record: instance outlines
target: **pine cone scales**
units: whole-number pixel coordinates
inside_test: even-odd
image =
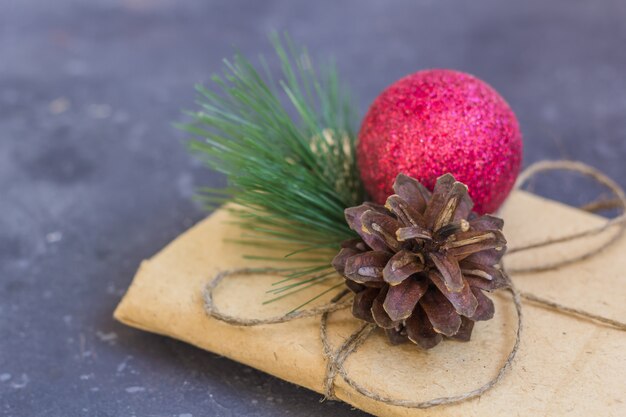
[[[344,214],[349,225],[361,238],[343,242],[341,252],[333,259],[333,266],[346,280],[346,284],[355,294],[352,312],[355,317],[375,324],[384,329],[391,343],[401,343],[409,340],[426,349],[435,347],[445,336],[468,342],[475,321],[491,319],[494,313],[493,303],[482,291],[491,291],[506,286],[506,275],[497,266],[506,249],[506,241],[502,233],[503,220],[489,215],[479,216],[472,211],[473,204],[464,185],[448,173],[438,179],[432,194],[415,179],[399,174],[394,185],[395,194],[387,199],[385,206],[368,203],[346,209]]]

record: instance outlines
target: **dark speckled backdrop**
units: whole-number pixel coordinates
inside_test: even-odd
[[[169,339],[122,327],[110,317],[141,259],[149,256],[206,214],[190,199],[196,186],[222,184],[222,178],[206,170],[189,156],[182,145],[183,135],[169,125],[180,117],[179,109],[192,106],[194,82],[206,80],[235,45],[245,53],[270,52],[265,34],[272,29],[287,30],[318,56],[336,56],[342,73],[358,95],[362,114],[379,91],[402,75],[428,67],[450,67],[476,74],[496,87],[516,111],[525,136],[525,163],[547,158],[576,158],[601,168],[626,187],[626,1],[616,0],[343,1],[71,0],[0,0],[0,416],[175,416],[363,416],[345,405],[318,401],[320,396],[214,355]],[[543,190],[576,201],[582,194],[576,181],[563,179],[562,187],[551,181]]]

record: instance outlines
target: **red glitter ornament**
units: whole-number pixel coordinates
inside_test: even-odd
[[[392,184],[398,173],[403,173],[415,178],[431,189],[439,176],[449,172],[459,181],[465,183],[475,204],[474,210],[480,213],[493,212],[499,208],[511,190],[519,172],[522,155],[522,140],[517,119],[505,100],[491,87],[484,82],[468,74],[450,70],[426,70],[404,77],[386,89],[372,104],[360,128],[357,157],[361,176],[367,191],[375,202],[383,203],[392,192]]]

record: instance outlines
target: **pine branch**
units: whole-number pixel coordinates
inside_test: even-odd
[[[224,74],[212,76],[213,88],[197,87],[199,111],[188,113],[194,121],[181,127],[196,137],[190,145],[211,167],[227,176],[228,186],[226,190],[206,189],[203,198],[210,204],[219,204],[229,199],[242,208],[236,212],[244,229],[253,232],[255,239],[282,240],[291,248],[287,253],[298,252],[302,249],[327,248],[353,236],[344,219],[343,210],[365,200],[355,160],[354,110],[347,91],[340,86],[336,70],[331,66],[322,70],[318,76],[306,51],[295,46],[289,39],[273,35],[272,41],[282,69],[282,78],[276,84],[271,78],[266,61],[262,58],[265,75],[261,75],[249,60],[237,54],[232,61],[224,60]]]

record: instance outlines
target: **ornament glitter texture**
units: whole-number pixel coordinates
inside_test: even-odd
[[[491,87],[482,81],[468,74],[450,70],[426,70],[404,77],[386,89],[372,104],[360,128],[357,158],[361,176],[367,191],[375,202],[382,204],[392,192],[393,181],[399,173],[411,176],[432,190],[438,177],[450,172],[457,180],[466,184],[475,203],[475,210],[480,214],[495,212],[503,202],[512,188],[519,172],[522,155],[522,140],[517,119],[505,100]]]

